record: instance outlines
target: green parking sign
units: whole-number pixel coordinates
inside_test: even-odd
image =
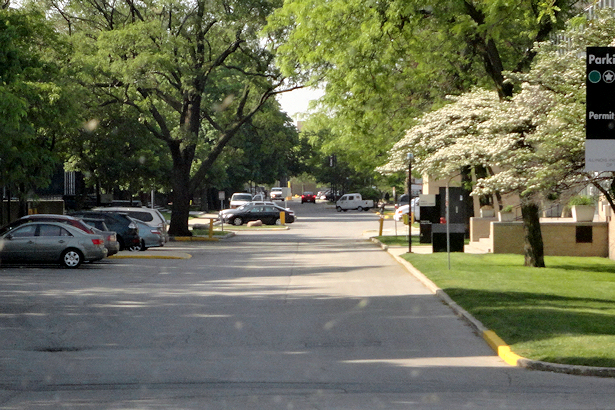
[[[585,149],[586,171],[615,171],[615,97],[615,47],[588,47],[586,54],[586,137]]]

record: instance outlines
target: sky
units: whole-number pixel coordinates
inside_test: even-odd
[[[318,98],[323,95],[323,91],[318,89],[311,89],[307,88],[305,89],[300,89],[281,94],[277,98],[281,105],[283,111],[284,111],[292,118],[296,121],[298,119],[297,114],[308,112],[308,105],[310,101]]]

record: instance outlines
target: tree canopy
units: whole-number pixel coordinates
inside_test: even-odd
[[[574,12],[580,1],[564,0],[549,2],[537,0],[514,2],[499,0],[482,1],[462,0],[432,1],[291,0],[275,12],[269,22],[268,31],[279,35],[278,61],[285,74],[299,73],[308,84],[326,84],[326,93],[320,102],[322,109],[330,118],[331,150],[357,151],[353,157],[357,167],[375,167],[384,163],[387,151],[411,125],[412,119],[422,112],[441,106],[446,95],[459,94],[477,86],[495,89],[500,97],[511,97],[513,88],[504,81],[503,71],[526,71],[534,55],[532,48],[533,42],[544,40]]]
[[[205,181],[208,173],[231,139],[258,114],[268,100],[288,84],[274,65],[271,42],[259,34],[269,14],[281,3],[277,0],[179,0],[175,1],[153,0],[146,3],[129,0],[121,2],[98,0],[89,2],[45,0],[37,3],[54,19],[57,28],[69,38],[74,50],[71,62],[76,81],[95,97],[99,106],[120,105],[128,107],[152,136],[165,144],[172,159],[171,185],[173,192],[173,207],[170,234],[189,234],[187,222],[190,202],[193,194]]]
[[[64,139],[64,130],[74,126],[75,116],[74,105],[62,75],[62,63],[66,61],[67,53],[64,45],[46,22],[42,14],[32,13],[2,7],[0,11],[0,135],[0,185],[8,189],[10,193],[23,200],[34,188],[47,186],[53,171],[61,156],[57,149],[57,144]]]

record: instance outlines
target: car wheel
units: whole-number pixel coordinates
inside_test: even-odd
[[[61,263],[63,267],[69,268],[73,269],[79,267],[83,261],[83,255],[79,250],[75,249],[67,249],[62,253],[61,258]]]
[[[142,239],[141,242],[138,244],[131,245],[128,249],[133,252],[136,251],[144,251],[145,249],[144,241]]]
[[[232,222],[234,226],[239,226],[243,224],[243,222],[242,218],[238,217],[235,217]]]
[[[338,206],[336,207],[337,211],[337,212],[341,212],[342,210],[340,206]]]
[[[117,240],[119,244],[119,250],[122,251],[126,249],[126,247],[123,238],[121,236],[117,236]]]
[[[356,209],[360,212],[363,211],[363,207],[360,206]]]
[[[277,218],[274,223],[276,225],[281,225],[281,219],[279,218]]]

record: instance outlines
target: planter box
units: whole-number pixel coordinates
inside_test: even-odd
[[[514,221],[515,217],[515,214],[512,212],[499,212],[498,214],[498,218],[500,222],[510,222]]]
[[[488,218],[495,217],[495,210],[493,209],[480,209],[480,213],[482,218]]]
[[[572,216],[576,222],[592,222],[594,218],[594,215],[596,208],[594,205],[573,205],[572,208]]]

